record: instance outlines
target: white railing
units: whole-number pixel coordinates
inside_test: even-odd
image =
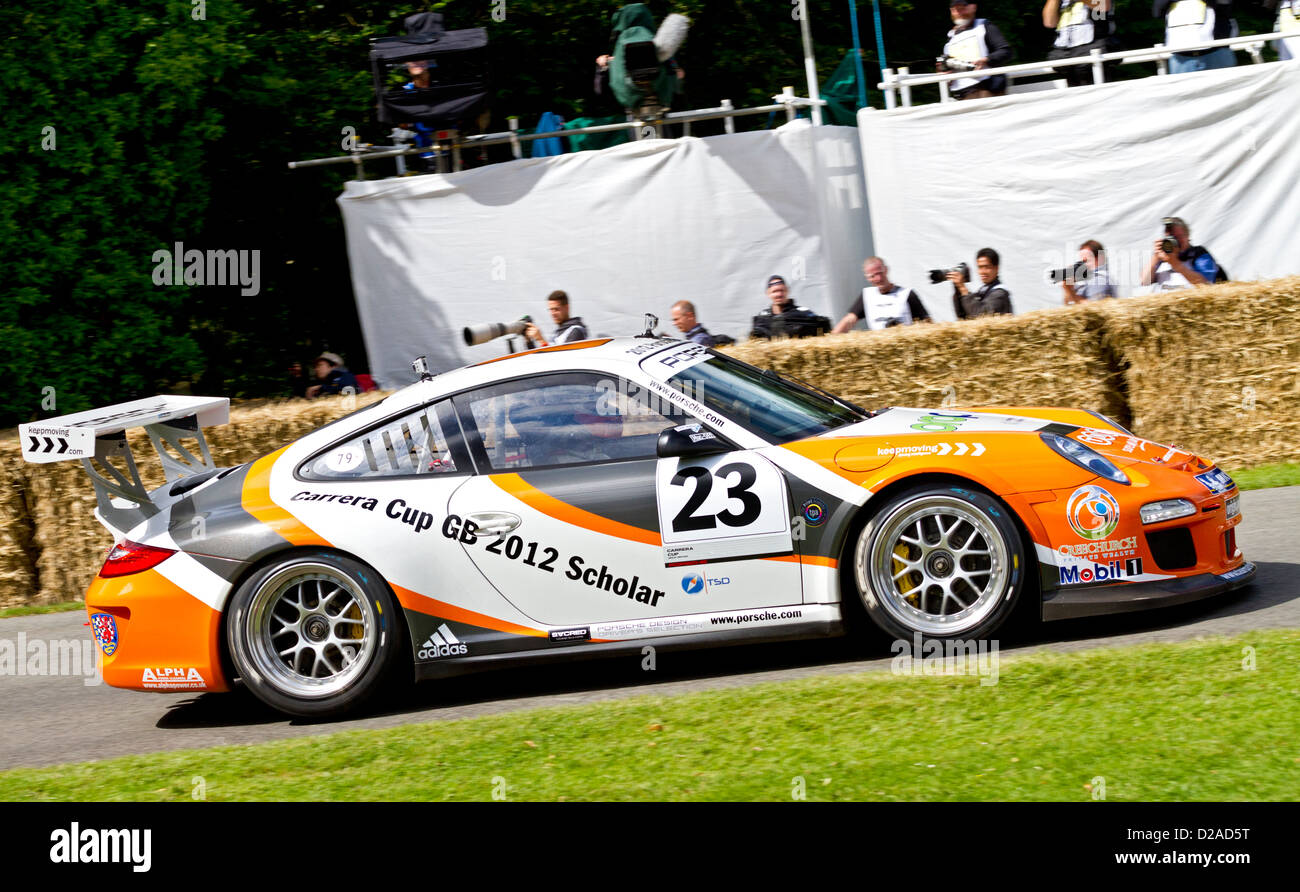
[[[723,119],[726,133],[735,133],[734,118],[784,111],[788,122],[794,120],[801,108],[820,108],[827,104],[825,100],[798,96],[790,86],[772,98],[774,104],[735,109],[729,99],[723,99],[718,107],[652,115],[628,115],[627,121],[554,131],[522,134],[518,132],[518,118],[509,118],[510,131],[486,134],[462,135],[456,130],[438,131],[432,145],[421,146],[407,145],[387,146],[360,144],[347,155],[288,162],[289,169],[351,163],[355,165],[358,179],[363,179],[362,166],[365,162],[390,158],[396,159],[398,174],[405,174],[404,156],[415,154],[433,154],[438,162],[438,172],[445,172],[448,166],[455,171],[461,170],[461,149],[510,143],[515,159],[522,158],[522,143],[533,140],[593,133],[632,131],[635,139],[657,138],[664,124],[681,124],[684,135],[690,135],[690,122]]]
[[[1095,48],[1089,55],[1068,59],[1042,61],[968,71],[912,74],[908,67],[888,68],[882,71],[884,79],[877,85],[884,93],[887,110],[901,106],[912,107],[911,88],[917,86],[938,84],[941,102],[951,101],[949,85],[952,80],[976,77],[981,79],[998,74],[1006,75],[1010,83],[1018,78],[1049,74],[1068,67],[1091,66],[1094,84],[1104,83],[1103,64],[1114,61],[1123,64],[1157,62],[1157,75],[1168,75],[1167,61],[1171,55],[1221,47],[1247,52],[1254,63],[1262,63],[1262,49],[1268,41],[1298,35],[1279,32],[1228,38],[1172,49],[1160,44],[1145,48],[1104,53]]]

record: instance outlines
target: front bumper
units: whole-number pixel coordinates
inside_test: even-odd
[[[1047,593],[1042,603],[1042,616],[1045,621],[1132,612],[1187,603],[1221,594],[1249,584],[1256,575],[1257,569],[1254,563],[1247,561],[1239,567],[1221,574],[1209,573],[1160,581],[1092,586],[1071,586]]]

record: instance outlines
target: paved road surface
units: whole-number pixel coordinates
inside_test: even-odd
[[[0,769],[106,758],[128,754],[256,742],[359,728],[379,728],[541,707],[615,699],[644,694],[673,694],[824,674],[878,671],[890,666],[888,643],[839,639],[659,654],[656,672],[642,672],[639,657],[561,664],[552,667],[506,670],[420,685],[388,712],[336,723],[315,723],[287,719],[240,691],[227,694],[148,694],[118,690],[77,677],[0,677]],[[1236,634],[1260,629],[1300,627],[1300,486],[1242,493],[1244,519],[1239,542],[1260,570],[1253,586],[1211,601],[1133,616],[1054,623],[1000,642],[1003,650],[1068,650],[1194,638],[1214,634]],[[0,639],[85,640],[84,612],[0,619]]]

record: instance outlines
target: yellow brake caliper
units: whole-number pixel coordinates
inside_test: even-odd
[[[919,594],[915,580],[916,572],[906,574],[898,580],[900,594],[914,607],[918,606],[916,599]],[[907,544],[899,542],[893,551],[895,558],[892,562],[892,572],[896,575],[906,569],[907,565],[898,558],[906,559],[910,557],[910,551]]]

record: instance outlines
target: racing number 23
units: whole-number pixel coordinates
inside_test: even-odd
[[[706,468],[695,466],[682,468],[670,479],[673,486],[686,486],[689,481],[694,481],[694,488],[683,507],[672,520],[672,528],[674,532],[696,531],[716,528],[718,520],[728,527],[744,527],[756,521],[760,516],[762,504],[759,497],[751,490],[757,478],[756,470],[749,464],[734,462],[715,468],[712,473]],[[742,506],[739,514],[730,509],[714,514],[695,514],[707,499],[712,487],[713,478],[723,479],[734,473],[739,475],[738,481],[728,487],[727,498],[739,500]]]

